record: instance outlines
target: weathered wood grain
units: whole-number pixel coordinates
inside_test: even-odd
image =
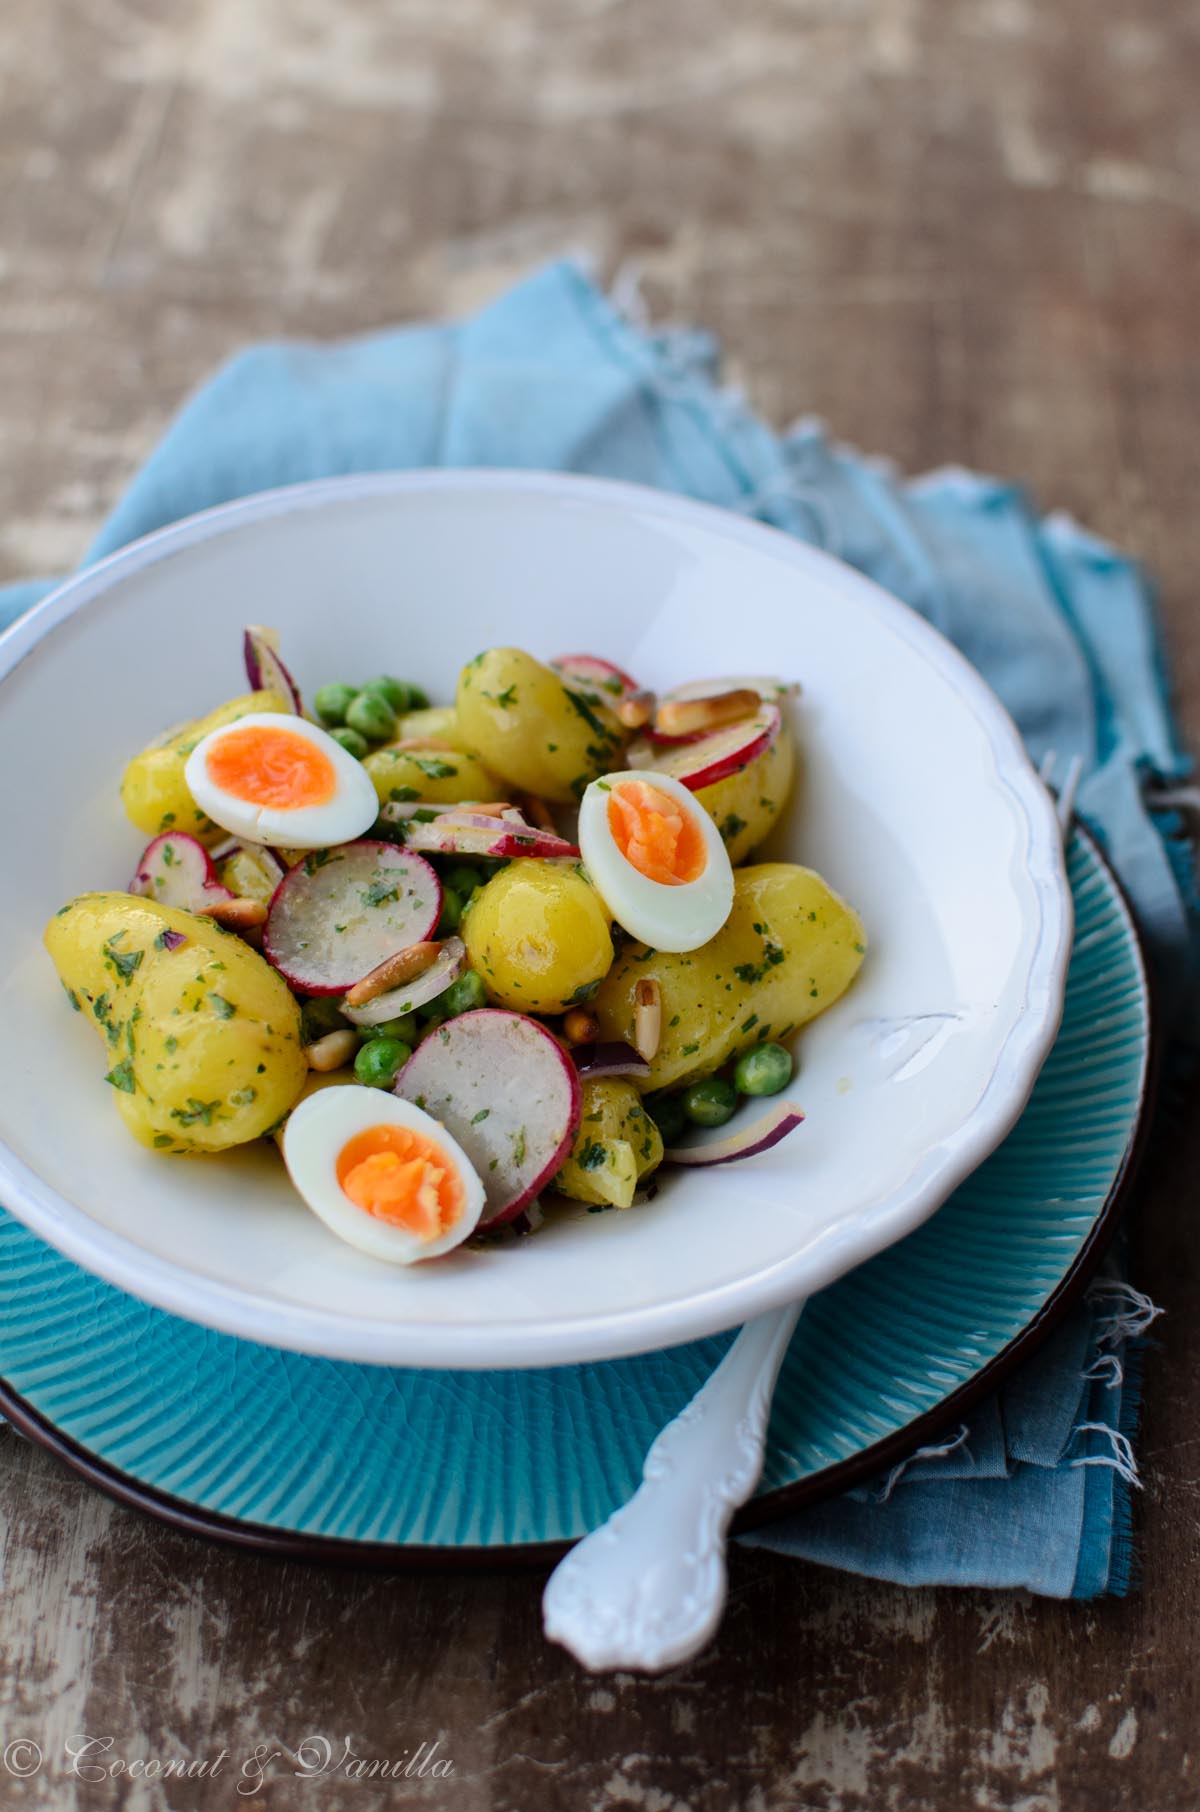
[[[716,328],[757,404],[781,422],[805,410],[912,469],[951,459],[1027,478],[1046,507],[1065,507],[1144,556],[1159,574],[1185,723],[1199,732],[1200,406],[1200,14],[1170,0],[974,0],[741,0],[192,0],[8,0],[0,20],[0,577],[70,566],[188,388],[245,339],[270,333],[330,334],[472,305],[545,254],[586,245],[608,273],[636,258],[654,309]],[[1200,1132],[1183,1110],[1140,1203],[1137,1275],[1171,1311],[1146,1390],[1143,1596],[1087,1609],[977,1594],[900,1593],[754,1554],[735,1558],[730,1619],[711,1654],[664,1682],[588,1681],[540,1641],[534,1576],[368,1578],[255,1561],[189,1542],[108,1504],[11,1434],[0,1436],[2,1741],[33,1736],[50,1758],[41,1776],[0,1784],[3,1805],[168,1809],[320,1804],[323,1812],[390,1804],[507,1812],[556,1807],[655,1812],[959,1812],[1196,1808],[1200,1295],[1191,1219]],[[276,1763],[262,1795],[236,1794],[238,1766],[261,1745],[284,1750],[315,1734],[390,1761],[439,1738],[453,1781],[286,1780]],[[216,1777],[166,1787],[70,1780],[61,1747],[76,1731],[113,1737],[116,1755],[228,1761]]]

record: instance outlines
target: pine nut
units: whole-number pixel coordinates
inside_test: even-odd
[[[226,901],[218,901],[203,905],[198,909],[199,915],[208,916],[227,929],[242,931],[262,926],[268,917],[268,908],[266,903],[246,897],[236,897]]]
[[[659,706],[655,719],[655,727],[662,735],[679,736],[715,729],[754,714],[762,704],[759,693],[749,688],[740,688],[728,692],[698,699],[668,701]]]
[[[661,1037],[661,990],[658,982],[651,978],[643,978],[636,983],[635,994],[634,1047],[646,1062],[652,1062],[659,1048]]]
[[[328,1034],[304,1049],[311,1070],[322,1073],[330,1072],[348,1065],[354,1058],[359,1047],[358,1035],[348,1029],[339,1029]]]
[[[442,944],[434,939],[420,942],[394,953],[379,964],[350,988],[345,995],[346,1004],[352,1007],[359,1007],[425,972],[437,958],[442,948]]]
[[[599,1023],[596,1016],[583,1007],[576,1007],[567,1012],[563,1020],[563,1032],[570,1043],[579,1044],[595,1042],[599,1035]]]
[[[635,730],[644,727],[651,719],[654,714],[656,701],[653,692],[643,691],[626,695],[612,707],[618,720],[625,728]]]

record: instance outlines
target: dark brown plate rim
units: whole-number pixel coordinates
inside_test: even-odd
[[[1159,1082],[1161,1052],[1155,986],[1143,958],[1147,997],[1147,1054],[1135,1123],[1120,1167],[1094,1225],[1066,1273],[1025,1328],[977,1372],[928,1411],[864,1450],[805,1478],[755,1497],[735,1515],[732,1526],[734,1534],[754,1529],[847,1490],[908,1457],[915,1448],[933,1442],[1028,1359],[1080,1301],[1114,1235],[1145,1158]],[[568,1540],[487,1547],[367,1542],[280,1529],[207,1510],[141,1482],[93,1454],[29,1404],[0,1377],[0,1412],[18,1431],[45,1448],[105,1495],[181,1531],[262,1555],[359,1569],[453,1571],[553,1565],[574,1543]],[[1106,870],[1137,939],[1137,927],[1128,896],[1095,838],[1078,825]]]

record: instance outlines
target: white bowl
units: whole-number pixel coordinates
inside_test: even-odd
[[[1058,1026],[1072,915],[1053,810],[1003,709],[975,671],[926,623],[846,566],[763,526],[649,490],[566,476],[461,471],[353,477],[261,495],[170,527],[68,583],[0,639],[0,771],[8,779],[0,929],[7,955],[0,1048],[0,1201],[73,1260],[164,1309],[260,1342],[350,1359],[429,1367],[520,1367],[607,1358],[699,1337],[820,1288],[919,1225],[1007,1132],[1022,1106]],[[125,886],[143,841],[123,817],[117,787],[126,759],[162,729],[243,690],[239,635],[246,620],[275,623],[301,686],[391,670],[419,680],[435,699],[451,697],[461,663],[491,643],[604,653],[656,688],[698,676],[771,670],[803,682],[794,717],[805,760],[790,815],[768,849],[815,866],[863,912],[872,944],[855,987],[801,1036],[795,1094],[808,1121],[775,1151],[739,1165],[667,1176],[654,1201],[625,1213],[554,1212],[543,1232],[513,1247],[465,1252],[407,1271],[378,1264],[337,1241],[294,1195],[273,1149],[248,1149],[213,1160],[164,1160],[135,1145],[112,1111],[99,1041],[71,1014],[40,940],[45,920],[75,892]]]

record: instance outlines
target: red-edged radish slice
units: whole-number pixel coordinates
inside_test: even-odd
[[[363,839],[325,850],[313,851],[287,873],[274,894],[264,932],[264,954],[292,986],[307,994],[341,994],[394,952],[432,937],[441,909],[441,886],[434,869],[421,856],[386,842]]]
[[[681,744],[665,746],[647,740],[632,747],[629,752],[630,767],[650,769],[674,778],[691,791],[697,791],[741,770],[771,747],[781,731],[782,719],[778,705],[765,704],[752,716]]]
[[[252,690],[273,690],[289,701],[296,716],[304,716],[301,694],[290,673],[277,652],[277,632],[260,625],[253,625],[246,628],[243,639],[243,654],[248,679]]]
[[[358,1026],[371,1027],[413,1011],[435,999],[449,988],[466,967],[466,946],[459,937],[451,937],[444,941],[439,954],[430,967],[407,983],[392,989],[357,1007],[352,1007],[343,1002],[341,1009],[345,1017]]]
[[[593,1079],[609,1076],[630,1076],[644,1078],[650,1074],[650,1065],[632,1046],[619,1041],[583,1043],[572,1047],[570,1054],[580,1075]]]
[[[579,858],[579,847],[551,833],[524,824],[518,825],[509,820],[461,812],[450,817],[444,815],[428,823],[410,818],[406,832],[406,848],[448,855],[470,855],[509,859],[518,857]]]
[[[413,1102],[442,1123],[465,1151],[483,1181],[488,1198],[479,1225],[496,1225],[512,1220],[545,1188],[570,1153],[579,1123],[581,1092],[578,1075],[571,1058],[541,1024],[520,1014],[485,1007],[454,1018],[426,1037],[395,1080],[395,1094]]]
[[[166,833],[154,838],[144,851],[128,890],[131,894],[150,898],[161,904],[199,913],[213,903],[230,901],[236,896],[222,884],[209,853],[197,839],[185,833]]]
[[[802,1123],[805,1116],[793,1103],[782,1101],[777,1103],[755,1122],[722,1138],[693,1145],[670,1147],[664,1151],[663,1162],[687,1167],[706,1167],[729,1163],[752,1157],[773,1148]]]
[[[601,657],[585,654],[568,654],[553,658],[549,663],[550,667],[572,683],[576,687],[602,700],[623,697],[638,693],[641,689],[638,684],[628,673]]]

